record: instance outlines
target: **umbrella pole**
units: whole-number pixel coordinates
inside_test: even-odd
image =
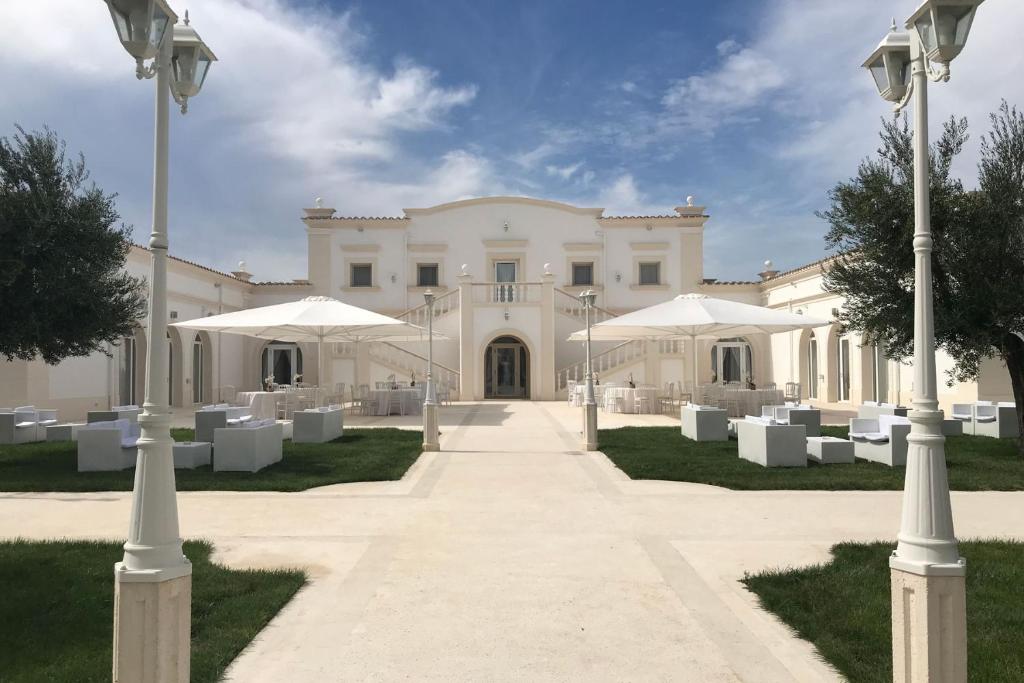
[[[317,407],[321,407],[323,395],[322,391],[324,380],[322,357],[323,334],[321,333],[318,340],[318,379],[316,403]]]
[[[692,365],[693,374],[692,375],[692,387],[691,402],[695,401],[698,389],[698,383],[697,379],[698,371],[698,357],[696,345],[696,335],[690,335],[691,343]]]

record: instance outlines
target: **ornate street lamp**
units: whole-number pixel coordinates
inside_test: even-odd
[[[122,563],[115,564],[115,595],[113,680],[189,681],[190,668],[191,564],[183,554],[178,522],[167,382],[168,352],[166,343],[152,343],[149,350],[144,409],[138,420],[141,427],[129,530]],[[147,328],[149,340],[163,340],[167,334],[167,235],[169,98],[173,96],[185,112],[187,99],[198,93],[214,56],[191,27],[175,27],[177,16],[163,0],[105,0],[121,43],[136,61],[138,78],[156,78],[156,96],[153,221],[149,245],[152,257]],[[153,60],[149,68],[143,65],[148,58]]]
[[[586,342],[586,380],[583,407],[583,450],[592,451],[597,449],[597,408],[594,391],[592,365],[591,342],[591,313],[596,301],[596,293],[589,289],[578,296],[585,310],[587,335]]]
[[[437,396],[432,374],[433,369],[432,352],[433,334],[432,330],[434,314],[433,306],[436,297],[432,291],[428,289],[424,294],[424,299],[427,307],[428,317],[428,357],[426,377],[426,385],[423,408],[423,439],[422,450],[427,451],[440,451],[437,412]]]
[[[863,65],[871,70],[880,94],[899,112],[914,98],[915,299],[914,384],[901,525],[897,547],[890,559],[892,605],[893,668],[895,681],[924,680],[967,681],[966,642],[965,562],[959,553],[953,525],[942,431],[937,396],[931,261],[933,244],[930,223],[927,91],[928,80],[946,82],[950,78],[949,63],[963,48],[977,7],[984,0],[926,0],[906,23],[910,35],[892,31]],[[938,62],[939,69],[932,69],[928,60]]]

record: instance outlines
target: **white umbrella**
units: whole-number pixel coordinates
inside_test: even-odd
[[[776,333],[827,325],[828,321],[821,320],[798,314],[692,293],[678,296],[671,300],[592,325],[591,340],[636,340],[689,339],[693,356],[693,378],[696,386],[698,362],[695,345],[696,339],[715,339],[757,333]],[[569,341],[584,341],[588,337],[585,329],[570,335]]]
[[[324,296],[311,296],[298,301],[242,310],[173,324],[174,326],[206,331],[231,333],[287,342],[317,341],[318,345],[318,377],[321,384],[323,379],[321,346],[325,342],[397,341],[418,341],[426,339],[427,329]],[[434,332],[435,338],[446,338]]]

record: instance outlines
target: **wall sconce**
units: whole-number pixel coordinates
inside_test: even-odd
[[[397,281],[397,277],[396,273],[392,272],[391,274],[390,272],[390,279],[392,283],[396,283]]]
[[[615,271],[614,277],[615,277],[616,282],[621,282],[622,276],[621,272],[619,271]]]
[[[503,225],[503,228],[504,232],[508,232],[509,230],[509,222],[506,220]]]
[[[504,318],[506,321],[510,320],[510,310],[506,308],[504,312]]]

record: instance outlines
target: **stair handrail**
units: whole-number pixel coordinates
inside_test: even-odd
[[[593,371],[599,373],[605,372],[643,357],[646,350],[643,340],[629,340],[621,343],[591,357]],[[556,392],[567,388],[571,373],[576,381],[582,381],[586,374],[586,360],[581,360],[556,372]]]
[[[433,304],[434,308],[434,315],[435,319],[440,316],[446,314],[459,307],[460,303],[459,298],[459,289],[456,288],[448,291],[436,297]],[[412,323],[412,318],[425,320],[427,313],[427,304],[424,303],[417,306],[410,308],[395,316],[397,319]]]
[[[412,356],[426,364],[428,359],[420,354],[401,347],[393,343],[379,340],[378,344],[388,347],[400,353]],[[435,360],[433,362],[434,366],[454,375],[461,375],[460,371],[453,369]],[[373,355],[373,345],[370,348],[370,354]]]
[[[582,302],[580,302],[578,297],[557,287],[553,290],[567,299],[573,302],[572,316],[582,320],[586,318]],[[595,305],[593,308],[596,314],[592,318],[592,323],[596,324],[605,320],[616,317],[616,314],[604,308]],[[556,309],[562,310],[564,314],[567,309],[560,307],[556,304]]]

